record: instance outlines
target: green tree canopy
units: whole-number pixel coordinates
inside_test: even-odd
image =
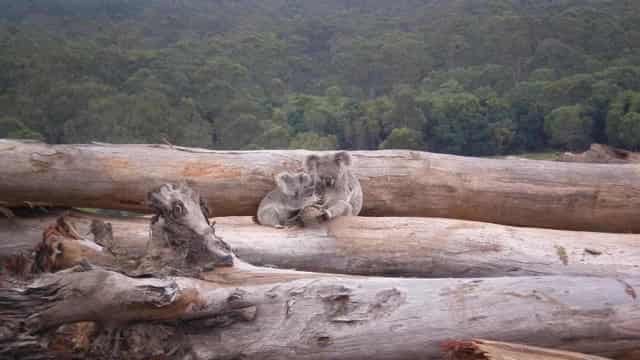
[[[320,150],[335,150],[337,146],[337,141],[336,137],[332,135],[326,136],[321,136],[314,133],[304,132],[298,134],[290,141],[289,148],[292,149]]]
[[[175,144],[224,149],[256,149],[298,147],[325,149],[375,149],[403,145],[440,152],[483,156],[510,152],[577,149],[592,140],[637,150],[637,97],[640,87],[640,1],[513,1],[509,0],[393,1],[374,0],[364,1],[327,0],[323,1],[241,0],[234,1],[176,0],[50,0],[28,1],[0,0],[0,136],[41,138],[50,143],[99,141],[112,142],[158,142],[166,140]]]
[[[592,141],[591,134],[592,124],[592,120],[588,115],[583,107],[579,105],[563,106],[553,110],[549,116],[545,120],[545,131],[549,137],[552,144],[556,146],[563,146],[571,150],[584,150]]]
[[[421,138],[422,134],[415,130],[407,128],[395,128],[391,133],[380,145],[380,149],[397,149],[420,150],[425,150],[425,146]]]
[[[639,133],[638,115],[640,114],[640,92],[628,91],[619,95],[613,102],[607,115],[606,131],[610,142],[618,146],[626,147],[634,150],[639,148],[640,140],[637,136]]]

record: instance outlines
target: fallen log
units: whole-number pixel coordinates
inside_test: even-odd
[[[465,342],[451,342],[445,345],[448,360],[507,360],[511,359],[524,360],[609,360],[602,357],[577,353],[511,343],[500,342],[484,340],[474,340]]]
[[[609,165],[468,158],[456,156],[409,151],[357,151],[352,153],[354,158],[354,172],[361,180],[364,192],[364,216],[400,216],[456,218],[513,225],[610,232],[640,232],[640,173],[635,165]],[[138,211],[150,211],[145,203],[146,192],[162,183],[187,180],[200,191],[212,207],[212,216],[253,215],[261,198],[274,186],[273,175],[281,170],[300,170],[307,151],[214,151],[157,145],[58,145],[0,140],[0,206],[46,203],[66,206],[108,208]]]
[[[640,286],[640,278],[630,278],[623,280],[587,277],[540,277],[473,279],[407,279],[331,277],[300,273],[298,280],[291,280],[277,270],[261,269],[261,285],[251,285],[245,279],[229,284],[183,278],[159,279],[148,278],[134,279],[108,270],[70,271],[47,275],[25,290],[0,289],[0,297],[3,333],[9,335],[0,340],[0,348],[11,349],[12,353],[0,353],[5,357],[26,350],[18,345],[28,335],[20,330],[25,327],[32,336],[68,323],[92,321],[128,334],[116,339],[120,353],[108,354],[117,358],[136,358],[177,348],[197,359],[328,359],[441,359],[441,345],[451,339],[482,337],[614,357],[640,349],[640,308],[634,290]],[[159,349],[131,345],[141,341],[129,333],[129,323],[149,321],[172,324],[179,320],[180,326],[170,327],[167,342]],[[147,333],[154,333],[154,325],[148,323]],[[40,348],[39,353],[52,350]],[[102,358],[98,353],[91,358]]]
[[[255,265],[321,272],[368,275],[431,277],[467,277],[545,275],[586,275],[609,276],[640,274],[640,235],[579,232],[514,227],[458,220],[433,218],[378,218],[350,217],[340,218],[321,226],[306,228],[276,229],[255,224],[249,217],[213,218],[217,235],[230,245],[236,255],[245,261]],[[98,216],[76,211],[68,211],[64,217],[89,239],[93,221],[111,223],[115,246],[130,257],[138,258],[144,255],[149,237],[149,217],[121,218]],[[41,241],[41,230],[56,222],[62,212],[43,217],[0,219],[0,258],[31,250]]]

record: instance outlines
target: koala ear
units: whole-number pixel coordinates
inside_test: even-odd
[[[312,170],[316,169],[318,164],[320,160],[319,156],[315,155],[310,155],[306,158],[305,163],[305,168],[308,170]]]
[[[295,194],[295,189],[293,185],[293,180],[294,180],[292,175],[286,172],[285,172],[278,174],[275,179],[277,187],[286,195],[291,196]]]
[[[346,151],[343,151],[339,152],[334,155],[334,159],[337,164],[340,165],[350,166],[351,164],[351,157]]]

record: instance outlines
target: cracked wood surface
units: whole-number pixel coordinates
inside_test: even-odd
[[[25,318],[30,329],[43,329],[74,321],[99,321],[124,324],[134,321],[165,321],[171,319],[195,320],[226,312],[236,307],[253,308],[242,321],[229,323],[222,328],[198,327],[197,331],[188,334],[180,340],[199,359],[288,359],[442,359],[441,346],[449,340],[481,337],[613,357],[622,356],[640,348],[640,306],[636,298],[629,294],[627,287],[638,288],[640,281],[637,277],[622,280],[590,277],[543,277],[464,279],[401,279],[328,276],[291,279],[278,270],[262,269],[263,283],[229,285],[186,278],[132,279],[116,273],[100,270],[51,274],[39,279],[26,293],[3,289],[0,293],[0,300],[13,299],[10,307],[4,307],[0,312],[14,320]],[[19,304],[30,304],[28,308],[21,308]]]
[[[421,152],[395,151],[353,151],[354,172],[360,179],[364,193],[363,215],[371,216],[436,217],[455,218],[513,225],[610,232],[640,232],[640,168],[636,165],[613,165],[483,159]],[[261,198],[274,187],[273,174],[283,170],[300,170],[307,151],[215,151],[158,145],[47,145],[39,143],[0,140],[0,206],[45,203],[67,206],[109,208],[147,212],[145,197],[148,191],[164,183],[187,180],[208,200],[213,216],[254,215]]]
[[[229,244],[241,259],[254,265],[296,269],[307,271],[368,275],[436,277],[552,275],[588,275],[611,276],[640,274],[640,235],[563,231],[546,229],[524,228],[458,220],[434,218],[382,218],[348,217],[337,219],[325,225],[309,228],[275,229],[254,224],[249,217],[215,218],[216,234]],[[112,224],[115,245],[122,252],[134,258],[143,256],[149,236],[149,217],[125,218],[104,217],[70,210],[65,217],[78,228],[81,234],[87,234],[94,219]],[[0,257],[8,257],[20,251],[29,251],[41,241],[43,229],[52,224],[65,212],[59,211],[50,215],[27,218],[0,219]]]
[[[464,279],[390,279],[386,278],[348,279],[337,277],[279,283],[244,290],[263,299],[254,322],[238,323],[213,337],[205,335],[191,338],[194,352],[203,358],[240,356],[249,359],[280,359],[284,358],[311,359],[441,359],[441,344],[448,339],[478,337],[517,342],[608,356],[619,356],[640,348],[640,307],[636,299],[625,290],[626,286],[616,280],[585,277],[571,277]],[[627,284],[633,287],[640,285],[636,279],[628,279]]]

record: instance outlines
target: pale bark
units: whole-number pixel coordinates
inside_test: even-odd
[[[410,151],[353,151],[354,171],[361,181],[364,193],[363,215],[391,216],[445,217],[515,225],[610,232],[640,232],[640,173],[636,165],[610,165],[468,158],[456,156]],[[213,216],[254,215],[260,200],[274,186],[273,175],[281,170],[300,170],[307,151],[213,151],[166,146],[136,145],[50,145],[0,140],[0,199],[6,205],[44,202],[58,205],[148,211],[145,202],[147,192],[163,183],[187,180],[208,200]]]
[[[609,359],[597,356],[578,353],[518,344],[477,339],[472,341],[464,342],[452,342],[447,346],[449,347],[448,360],[553,360],[607,360]]]
[[[86,344],[79,352],[91,358],[147,358],[154,355],[196,359],[363,359],[441,359],[442,344],[452,339],[480,337],[613,356],[622,355],[640,349],[640,311],[636,290],[640,283],[640,276],[600,277],[502,277],[482,279],[419,279],[367,278],[255,267],[238,258],[205,216],[208,210],[189,186],[165,184],[150,194],[155,215],[151,221],[151,241],[133,274],[146,276],[137,278],[98,268],[80,260],[73,268],[42,276],[28,286],[12,280],[0,287],[0,358],[45,358],[68,357],[69,347],[56,344]],[[45,232],[45,241],[61,238],[84,243],[83,235],[69,221],[59,221]],[[92,325],[60,330],[71,323],[94,323],[93,329],[108,329],[106,333],[96,330],[89,336],[74,336]],[[199,278],[167,276],[174,271]],[[64,246],[57,256],[65,257]],[[113,245],[112,237],[102,236]],[[148,278],[156,274],[163,278]],[[359,221],[345,218],[340,221]]]
[[[252,285],[244,279],[234,282],[219,283],[207,277],[209,281],[181,278],[157,279],[132,279],[116,273],[99,270],[77,272],[73,270],[45,276],[26,292],[5,289],[0,292],[0,302],[12,304],[2,309],[5,331],[24,331],[10,326],[12,322],[25,321],[27,331],[40,331],[70,322],[95,321],[118,327],[137,321],[165,321],[179,319],[198,322],[189,332],[190,322],[179,328],[188,330],[177,339],[199,359],[364,359],[442,359],[441,346],[449,340],[479,337],[609,356],[618,356],[640,348],[640,308],[634,291],[640,284],[638,277],[621,280],[589,277],[544,277],[465,279],[406,279],[337,277],[300,273],[298,280],[292,280],[290,272],[255,268],[260,274],[258,283]],[[9,344],[23,337],[15,336],[4,340]]]
[[[225,240],[241,259],[255,265],[297,269],[307,271],[368,275],[437,277],[551,275],[605,275],[640,274],[640,235],[579,232],[514,227],[458,220],[433,218],[380,218],[348,217],[337,219],[325,225],[309,228],[276,229],[255,224],[249,217],[215,218],[216,234]],[[67,212],[67,219],[76,226],[81,234],[88,234],[92,220],[105,221],[112,224],[114,243],[121,252],[135,258],[143,256],[149,236],[149,217],[119,218],[97,216],[75,211]],[[19,251],[28,251],[41,241],[43,229],[54,223],[60,212],[48,216],[29,218],[0,219],[0,257],[7,257]]]

